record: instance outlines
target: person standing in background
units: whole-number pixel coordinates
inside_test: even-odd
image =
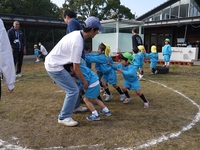
[[[63,14],[63,18],[65,22],[67,25],[66,34],[67,34],[73,31],[78,30],[82,30],[82,28],[79,22],[76,18],[76,13],[71,10],[67,9],[66,9]]]
[[[13,58],[12,54],[12,50],[8,36],[5,28],[4,25],[3,21],[0,19],[0,84],[3,76],[3,79],[5,83],[6,84],[8,89],[8,93],[12,93],[15,87],[15,85],[14,85],[16,77],[15,76],[15,70]],[[1,89],[0,90],[0,100],[1,98]],[[1,88],[1,84],[0,85],[0,89]]]
[[[75,12],[71,10],[67,9],[63,12],[63,18],[66,24],[67,24],[66,33],[67,34],[68,34],[74,31],[78,30],[82,30],[82,27],[78,20],[76,18],[77,16]],[[80,92],[80,95],[76,104],[74,112],[83,112],[87,110],[87,107],[84,107],[80,105],[80,104],[82,97]],[[84,60],[85,60],[85,45],[84,43],[84,47],[83,49],[81,58]]]
[[[23,32],[20,29],[20,23],[18,21],[14,21],[13,23],[13,27],[10,27],[12,28],[8,30],[8,35],[10,42],[13,52],[14,63],[16,67],[17,64],[16,73],[16,77],[20,77],[22,76],[21,71],[21,69],[22,67],[24,54],[26,54],[25,41]]]
[[[133,49],[141,45],[143,45],[143,43],[142,38],[138,35],[138,31],[137,28],[133,28],[132,31],[132,49]]]

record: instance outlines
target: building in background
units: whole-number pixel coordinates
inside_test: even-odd
[[[162,51],[162,47],[164,44],[164,40],[165,38],[169,38],[173,47],[185,47],[189,44],[193,47],[199,47],[200,37],[200,0],[169,0],[141,16],[136,19],[139,21],[144,21],[144,36],[145,46],[148,51],[149,51],[152,44],[158,45],[157,46],[158,53]],[[200,58],[200,53],[199,51],[198,58],[199,60]]]

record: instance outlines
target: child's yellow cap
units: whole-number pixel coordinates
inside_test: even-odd
[[[139,45],[138,48],[140,51],[140,52],[144,52],[145,49],[143,45]]]
[[[35,43],[34,48],[37,48],[37,44],[36,45]]]
[[[151,46],[151,51],[152,53],[156,53],[157,51],[157,49],[155,45]]]
[[[108,45],[104,43],[104,44],[106,47],[105,52],[105,56],[108,57],[111,50],[109,45]]]

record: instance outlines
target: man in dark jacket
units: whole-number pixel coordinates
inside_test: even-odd
[[[21,71],[22,66],[23,62],[23,57],[25,53],[26,55],[25,43],[24,36],[23,32],[19,29],[20,27],[20,23],[18,21],[14,21],[13,23],[13,27],[10,27],[12,28],[8,30],[8,34],[11,45],[13,51],[13,55],[15,67],[17,65],[16,71],[16,75],[17,77],[21,77],[22,76]]]
[[[133,36],[132,37],[132,49],[133,49],[139,46],[139,45],[143,45],[142,38],[139,36],[136,28],[133,28],[132,31]]]

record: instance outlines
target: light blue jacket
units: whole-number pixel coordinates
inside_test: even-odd
[[[130,64],[131,65],[125,66],[121,65],[123,64],[118,64],[116,65],[112,65],[112,68],[115,70],[119,69],[123,70],[123,73],[122,74],[124,78],[124,80],[126,80],[130,82],[132,82],[136,80],[138,80],[137,73],[137,71],[134,66]]]
[[[95,82],[98,81],[99,78],[98,77],[92,70],[91,72],[91,69],[83,65],[80,65],[80,68],[84,77],[88,83],[88,85],[90,85]],[[78,81],[78,85],[79,85],[82,90],[83,88],[83,84],[79,78]]]
[[[162,50],[163,55],[170,55],[171,57],[172,50],[170,45],[168,44],[163,47],[163,52]]]
[[[109,61],[112,65],[113,63],[113,61],[111,57],[106,57],[105,54],[95,54],[97,55],[91,54],[87,54],[85,58],[86,58],[86,62],[91,63],[96,63],[96,64],[99,68],[98,67],[98,71],[100,71],[104,74],[108,74],[109,72],[113,70],[111,66],[108,65],[108,63]]]

